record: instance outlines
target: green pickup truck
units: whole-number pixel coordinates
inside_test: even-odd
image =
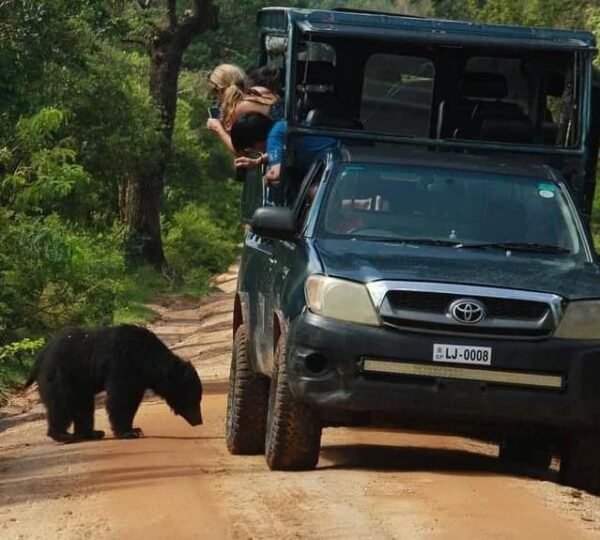
[[[225,439],[232,454],[264,453],[270,469],[310,469],[317,466],[322,429],[331,426],[381,426],[467,435],[499,443],[499,458],[547,469],[553,455],[560,457],[562,482],[599,493],[600,487],[600,271],[589,230],[599,141],[599,96],[592,62],[596,53],[594,36],[585,32],[488,25],[349,11],[319,11],[270,8],[258,12],[262,64],[281,66],[285,79],[286,158],[281,186],[266,188],[260,175],[245,180],[242,216],[251,227],[244,244],[234,308],[234,341]],[[298,175],[296,147],[301,136],[333,136],[339,143],[318,156],[307,174]]]

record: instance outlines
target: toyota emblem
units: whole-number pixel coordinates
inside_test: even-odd
[[[485,316],[485,308],[483,304],[476,300],[468,299],[459,299],[452,303],[449,308],[449,312],[452,317],[453,318],[460,323],[465,324],[476,324],[483,320]]]

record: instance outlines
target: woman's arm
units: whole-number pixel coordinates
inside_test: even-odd
[[[207,128],[216,133],[222,141],[232,153],[236,153],[232,143],[231,138],[229,134],[225,129],[219,119],[211,118],[207,119]]]
[[[256,158],[251,158],[244,156],[240,156],[235,159],[234,164],[235,167],[238,168],[251,169],[249,170],[255,169],[267,162],[267,158],[266,154],[262,154]]]

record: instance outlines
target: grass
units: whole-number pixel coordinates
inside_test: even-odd
[[[157,297],[177,298],[183,296],[190,298],[201,298],[207,295],[211,289],[211,275],[207,270],[200,268],[187,273],[183,279],[175,280],[166,275],[156,272],[152,267],[142,267],[126,278],[126,287],[123,304],[114,314],[114,324],[141,324],[150,322],[157,317],[157,313],[147,305]]]
[[[114,318],[114,324],[131,323],[129,324],[151,322],[158,315],[147,305],[152,298],[169,286],[168,280],[163,276],[150,267],[143,267],[131,273],[127,278],[122,306],[115,311]]]

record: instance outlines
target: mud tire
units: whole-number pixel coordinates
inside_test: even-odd
[[[322,430],[322,425],[316,412],[307,405],[294,399],[289,388],[286,361],[286,344],[282,336],[276,345],[274,368],[270,386],[265,455],[268,466],[272,470],[313,470],[318,463]]]
[[[234,339],[228,389],[228,395],[225,437],[227,447],[230,453],[236,455],[256,455],[264,452],[266,423],[268,406],[269,388],[269,378],[253,372],[250,360],[250,353],[245,325],[241,325],[236,332]]]

